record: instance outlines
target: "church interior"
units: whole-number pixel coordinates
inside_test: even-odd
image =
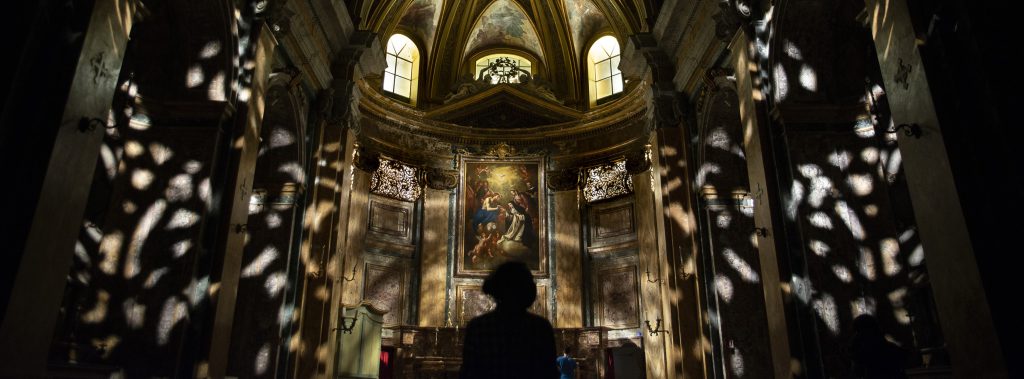
[[[1009,378],[1024,374],[1013,360],[1021,351],[1015,297],[1024,175],[1011,132],[1019,89],[1018,64],[1010,58],[1015,13],[1000,3],[954,0],[42,0],[10,5],[2,119],[0,158],[5,170],[0,260],[0,377],[121,378],[458,378],[466,324],[496,305],[481,289],[485,277],[504,261],[524,262],[533,274],[538,296],[529,311],[551,322],[559,352],[570,346],[582,378],[864,378],[854,346],[856,317],[872,315],[887,340],[906,353],[900,362],[908,378]]]

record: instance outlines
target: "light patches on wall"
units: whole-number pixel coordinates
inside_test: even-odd
[[[732,300],[734,292],[734,288],[732,282],[726,275],[719,274],[715,276],[714,285],[715,283],[716,292],[721,299],[726,303],[728,303]]]
[[[443,5],[443,0],[413,0],[406,12],[398,24],[410,31],[419,38],[425,44],[424,49],[428,54],[433,44],[439,19]]]
[[[749,283],[759,283],[759,276],[752,266],[731,249],[724,249],[722,253],[725,259],[733,269],[737,271],[743,280]]]
[[[876,272],[875,261],[873,253],[870,249],[863,247],[859,248],[859,258],[857,263],[860,274],[865,278],[872,281],[876,280]]]
[[[880,241],[880,250],[882,258],[882,262],[883,272],[888,276],[892,277],[898,274],[902,269],[898,259],[900,249],[897,241],[892,238],[887,238]]]
[[[158,323],[156,340],[158,344],[162,346],[167,344],[170,340],[171,333],[178,322],[185,318],[187,311],[187,303],[179,301],[176,297],[171,297],[166,300],[163,306]]]
[[[268,297],[275,298],[280,295],[287,284],[287,279],[285,273],[281,272],[277,272],[268,276],[264,284],[264,288],[266,289]]]
[[[133,233],[130,243],[127,250],[123,276],[127,279],[133,278],[141,272],[141,258],[142,250],[148,237],[163,215],[167,207],[167,202],[161,199],[156,201],[147,209]]]
[[[170,202],[183,202],[189,200],[193,195],[193,187],[192,176],[185,174],[179,174],[170,179],[164,194],[166,199]]]
[[[822,294],[819,298],[814,300],[812,306],[819,318],[826,326],[829,332],[833,335],[839,335],[840,331],[840,324],[838,312],[834,298],[828,294]]]
[[[136,330],[140,329],[144,326],[145,314],[145,305],[137,303],[134,298],[127,298],[122,304],[125,320],[130,329]]]
[[[470,35],[464,52],[464,56],[483,48],[504,46],[520,48],[533,53],[543,60],[543,52],[537,30],[523,10],[514,2],[510,0],[496,0],[482,12]]]
[[[269,266],[272,262],[278,258],[279,254],[277,250],[274,246],[267,246],[251,263],[244,268],[240,276],[244,278],[255,277],[261,275],[267,266]]]
[[[835,208],[835,212],[847,227],[853,238],[859,241],[865,240],[867,236],[863,226],[855,212],[849,207],[845,201],[836,201]]]

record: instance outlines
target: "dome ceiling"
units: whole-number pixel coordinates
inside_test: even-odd
[[[428,55],[433,44],[437,28],[437,24],[440,16],[443,4],[443,0],[413,0],[398,24],[423,41],[423,45]]]
[[[569,28],[572,32],[574,51],[579,57],[583,55],[584,44],[588,42],[594,35],[600,31],[608,28],[608,23],[606,18],[597,6],[590,0],[563,0],[567,15]]]
[[[430,109],[443,106],[468,74],[474,71],[472,59],[482,53],[504,49],[524,52],[539,60],[533,67],[535,77],[541,79],[564,106],[583,111],[587,109],[585,59],[587,46],[600,35],[613,34],[624,44],[624,38],[648,30],[648,9],[657,9],[661,2],[653,0],[357,0],[349,3],[349,9],[360,15],[360,28],[378,33],[383,42],[395,32],[406,34],[414,40],[423,54],[419,78],[422,82],[416,107]]]
[[[464,57],[478,50],[495,47],[510,47],[519,48],[531,52],[542,60],[544,56],[536,28],[521,8],[511,0],[496,0],[483,11],[469,35],[468,43],[463,53]]]

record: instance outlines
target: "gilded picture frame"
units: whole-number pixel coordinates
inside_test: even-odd
[[[541,157],[499,159],[462,156],[459,161],[460,173],[459,190],[457,195],[456,276],[485,276],[502,263],[508,261],[519,261],[526,263],[536,277],[548,276],[547,228],[544,163]]]

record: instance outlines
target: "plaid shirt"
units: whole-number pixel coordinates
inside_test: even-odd
[[[526,379],[539,378],[558,378],[559,374],[555,364],[556,352],[552,326],[547,320],[539,316],[522,311],[506,311],[496,310],[473,319],[467,327],[463,354],[463,361],[460,378],[465,379],[481,379],[504,378]]]

